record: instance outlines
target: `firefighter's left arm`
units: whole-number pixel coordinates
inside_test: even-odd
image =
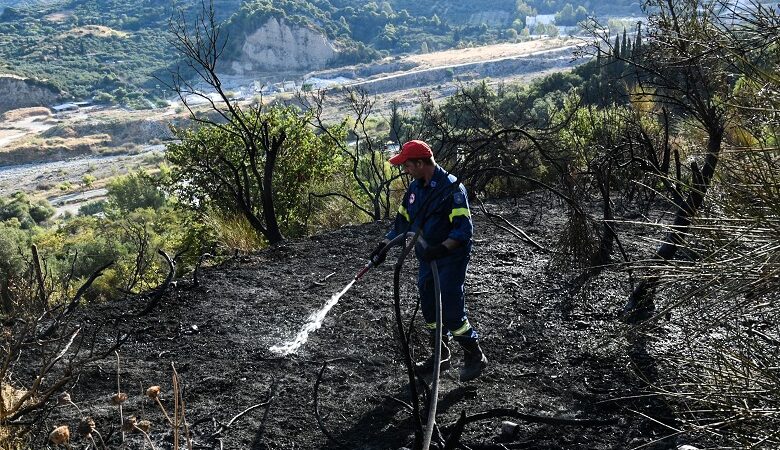
[[[392,240],[399,235],[406,232],[410,227],[410,217],[407,209],[410,193],[410,191],[407,191],[402,200],[395,218],[393,228],[388,231],[385,236],[386,242]]]
[[[450,199],[451,207],[449,218],[451,225],[451,230],[443,244],[451,250],[465,244],[472,238],[473,232],[473,228],[466,190],[462,184],[459,184],[457,190],[452,194]]]

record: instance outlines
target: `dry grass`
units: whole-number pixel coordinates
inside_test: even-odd
[[[339,197],[330,197],[328,198],[315,199],[316,203],[310,209],[311,213],[307,221],[307,232],[313,234],[319,233],[325,230],[332,230],[346,225],[358,223],[364,223],[370,218],[360,211],[347,201]]]
[[[0,117],[3,122],[14,122],[33,117],[51,117],[51,111],[45,107],[30,107],[28,108],[23,108],[11,110],[4,113]]]
[[[2,408],[0,408],[0,450],[13,449],[20,448],[14,441],[9,430],[1,425],[5,419],[6,411],[13,409],[17,404],[20,399],[25,393],[26,391],[18,390],[9,385],[0,382],[0,397],[2,397]]]
[[[69,19],[73,17],[73,12],[69,11],[62,11],[60,12],[52,13],[47,15],[43,17],[43,20],[54,23],[64,23]]]
[[[62,34],[58,37],[63,38],[70,36],[81,37],[85,36],[108,37],[116,36],[122,38],[129,36],[129,33],[116,30],[109,27],[98,25],[85,25],[85,26],[74,28],[65,33]]]
[[[223,217],[217,213],[213,213],[208,216],[206,220],[215,233],[217,241],[226,248],[238,250],[244,252],[249,252],[256,251],[265,247],[266,245],[261,236],[254,230],[245,217],[238,215],[227,217]]]
[[[22,155],[30,153],[57,152],[71,152],[91,150],[110,145],[112,141],[111,135],[105,134],[96,134],[80,137],[55,137],[43,139],[37,138],[17,145],[4,148],[0,153],[14,153]]]
[[[707,194],[708,205],[692,226],[685,242],[692,255],[699,255],[693,260],[681,259],[669,262],[661,274],[662,280],[674,289],[664,310],[676,310],[671,323],[684,333],[680,345],[660,355],[670,366],[672,380],[656,387],[657,393],[668,398],[683,431],[699,438],[708,446],[748,448],[780,448],[780,333],[778,297],[780,290],[780,205],[780,152],[775,148],[752,147],[746,151],[731,151],[724,153],[718,167],[719,174]]]

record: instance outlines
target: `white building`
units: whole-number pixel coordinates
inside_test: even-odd
[[[79,109],[79,105],[71,102],[53,106],[50,108],[56,113],[60,113],[68,111],[75,111]]]
[[[555,24],[555,14],[546,14],[544,15],[530,16],[526,16],[525,21],[526,27],[531,28],[539,24],[549,25],[550,24]]]

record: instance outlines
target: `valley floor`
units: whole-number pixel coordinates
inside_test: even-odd
[[[183,123],[185,110],[178,101],[172,101],[170,107],[145,111],[129,111],[120,107],[89,107],[54,115],[46,108],[26,108],[7,112],[0,124],[0,198],[20,191],[46,198],[58,208],[58,213],[77,211],[83,202],[77,199],[98,199],[95,195],[99,191],[83,185],[84,175],[97,178],[96,188],[103,188],[109,178],[141,168],[154,168],[161,161],[160,153],[153,155],[151,150],[160,151],[162,146],[147,144],[171,139],[168,123]],[[526,83],[538,77],[569,69],[575,64],[570,55],[584,41],[574,38],[544,38],[511,44],[507,43],[413,55],[375,63],[379,68],[373,76],[352,79],[353,86],[368,91],[378,87],[373,110],[375,117],[389,118],[390,102],[396,102],[401,111],[416,113],[423,91],[435,101],[441,101],[457,92],[458,88],[476,75],[476,81],[488,76],[479,71],[490,71],[490,78],[484,78],[491,84],[510,82]],[[271,79],[262,74],[256,74],[252,77],[222,76],[225,88],[247,101],[252,100],[255,87],[269,83]],[[325,106],[324,115],[328,120],[340,121],[350,110],[343,97],[333,92]],[[294,93],[288,92],[265,95],[267,101],[291,99]],[[468,76],[463,80],[443,73],[459,66]],[[304,74],[289,74],[301,88]],[[481,65],[488,62],[502,65],[500,70],[488,69]],[[549,57],[538,52],[564,53],[565,57]],[[64,195],[76,198],[67,205],[59,201]],[[360,71],[356,66],[325,71]],[[275,82],[280,74],[270,74]]]

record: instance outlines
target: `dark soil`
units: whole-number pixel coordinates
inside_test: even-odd
[[[254,449],[339,448],[319,427],[314,410],[315,382],[325,364],[318,395],[322,424],[343,449],[395,449],[412,445],[414,434],[407,375],[399,349],[393,307],[393,270],[389,262],[363,277],[330,312],[323,325],[295,355],[280,358],[268,349],[293,337],[309,316],[351,280],[388,224],[351,226],[202,269],[197,288],[187,276],[171,287],[149,315],[105,329],[105,341],[125,333],[129,339],[120,347],[120,387],[131,396],[122,411],[152,421],[151,438],[157,449],[171,448],[172,434],[157,406],[142,394],[151,385],[163,386],[162,403],[173,414],[172,364],[181,376],[187,421],[195,448]],[[614,420],[611,425],[583,426],[538,423],[505,417],[472,422],[464,430],[461,442],[470,448],[605,449],[671,447],[671,442],[650,443],[663,435],[665,429],[643,416],[664,416],[662,407],[642,395],[646,379],[654,378],[654,364],[641,341],[632,340],[617,316],[630,290],[626,273],[607,269],[574,291],[570,282],[579,272],[551,264],[551,253],[535,250],[495,224],[475,208],[475,245],[466,288],[471,323],[479,330],[490,365],[480,379],[463,384],[456,378],[462,352],[455,350],[455,367],[442,375],[437,420],[445,437],[463,410],[468,415],[497,408],[510,408],[529,415],[570,419]],[[69,393],[85,414],[93,416],[111,448],[120,447],[119,412],[108,401],[117,388],[117,361],[110,358],[86,366]],[[547,248],[554,248],[565,222],[561,208],[544,199],[533,197],[490,205]],[[416,262],[412,259],[403,270],[401,290],[405,324],[409,322],[416,305]],[[86,319],[97,324],[103,317],[143,307],[143,299],[87,312]],[[79,417],[72,407],[58,407],[45,419],[49,427],[69,423],[74,431]],[[648,251],[648,244],[620,228],[623,245],[634,255]],[[428,356],[420,317],[414,321],[415,360]],[[502,420],[519,422],[513,437],[499,435]],[[247,408],[264,403],[239,417],[215,439],[209,440],[218,429]],[[127,435],[127,448],[143,448],[141,435]],[[74,437],[74,448],[86,448],[86,442]],[[41,449],[46,436],[38,436],[35,444]]]

